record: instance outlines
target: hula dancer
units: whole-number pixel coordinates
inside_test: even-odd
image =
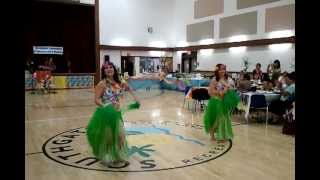
[[[102,79],[96,87],[95,92],[95,102],[98,106],[91,119],[88,125],[87,130],[87,138],[95,156],[110,167],[123,167],[129,164],[126,160],[128,157],[127,153],[128,149],[127,143],[125,137],[125,132],[124,125],[122,117],[122,112],[131,109],[139,108],[140,104],[126,83],[122,83],[119,79],[117,71],[114,65],[110,62],[103,65],[102,70]],[[133,97],[136,102],[124,108],[120,108],[120,99],[124,94],[124,90],[128,90]]]
[[[240,100],[239,96],[236,94],[235,90],[232,89],[234,84],[231,78],[228,78],[226,71],[226,66],[222,64],[217,64],[215,72],[215,78],[211,81],[208,92],[211,97],[208,103],[208,106],[205,112],[204,117],[204,124],[206,133],[210,133],[212,142],[216,140],[220,141],[233,140],[233,134],[231,120],[231,113],[233,109],[237,106]]]
[[[166,79],[166,74],[167,76],[168,70],[166,68],[162,68],[161,72],[159,74],[159,81],[161,82],[159,82],[161,94],[165,93],[164,92],[165,87],[165,83],[170,84],[174,84],[177,82],[172,82]]]

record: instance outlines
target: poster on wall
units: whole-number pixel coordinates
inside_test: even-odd
[[[50,54],[63,55],[63,47],[47,46],[33,46],[33,54]]]

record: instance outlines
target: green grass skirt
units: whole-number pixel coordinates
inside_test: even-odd
[[[140,103],[133,103],[128,106],[120,111],[116,110],[113,105],[109,105],[104,107],[97,107],[96,110],[91,118],[87,127],[87,139],[92,149],[94,156],[101,160],[112,161],[124,160],[128,158],[128,147],[127,142],[125,138],[125,132],[124,125],[122,117],[122,113],[132,109],[136,109],[140,107]]]
[[[204,122],[205,132],[208,133],[212,132],[212,130],[214,130],[216,139],[219,140],[233,139],[233,135],[231,119],[231,113],[233,109],[237,107],[238,103],[240,102],[240,98],[234,90],[228,90],[223,99],[220,98],[215,96],[211,97],[208,103],[208,106],[204,114]]]

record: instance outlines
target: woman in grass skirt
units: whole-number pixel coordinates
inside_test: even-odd
[[[127,160],[128,147],[125,137],[124,122],[123,124],[122,114],[125,110],[139,108],[139,104],[137,99],[132,92],[129,87],[126,83],[122,83],[119,79],[117,71],[115,67],[112,63],[108,63],[103,65],[102,70],[102,79],[96,87],[95,92],[95,102],[98,106],[91,119],[87,127],[87,138],[90,145],[95,156],[110,167],[123,167],[128,164]],[[125,90],[129,90],[135,101],[136,102],[124,108],[122,106],[120,109],[120,100],[123,95]]]
[[[231,114],[232,110],[236,107],[240,101],[240,97],[238,96],[236,92],[233,88],[234,84],[231,78],[228,78],[226,71],[226,66],[222,64],[217,64],[215,72],[215,78],[211,82],[209,87],[208,92],[211,97],[208,103],[208,106],[205,112],[204,117],[204,124],[206,133],[210,133],[212,141],[216,140],[220,141],[233,140],[233,135],[231,119]]]

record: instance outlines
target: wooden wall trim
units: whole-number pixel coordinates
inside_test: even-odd
[[[290,37],[281,38],[265,39],[251,40],[239,42],[234,42],[220,43],[205,45],[198,45],[185,47],[165,48],[152,47],[138,46],[121,46],[101,45],[99,46],[100,50],[122,50],[143,51],[172,51],[170,52],[179,51],[194,51],[202,49],[223,49],[232,47],[247,46],[263,46],[272,44],[289,43],[295,43],[295,36]]]
[[[99,0],[95,0],[94,10],[95,14],[95,54],[96,70],[94,82],[96,85],[100,80],[100,48],[99,46],[100,42],[100,38],[99,21]]]

